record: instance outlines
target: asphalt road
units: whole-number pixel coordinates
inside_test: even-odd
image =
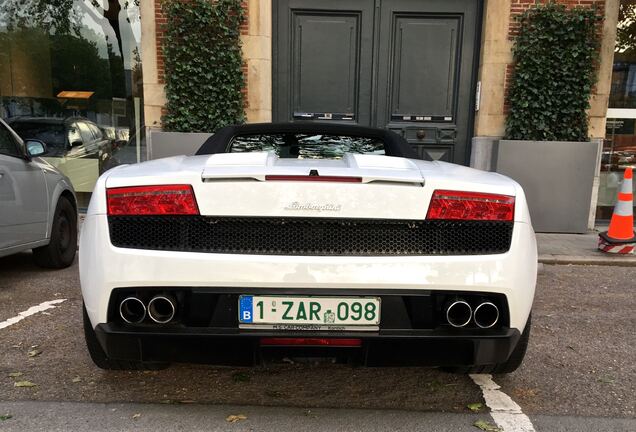
[[[0,323],[46,300],[67,299],[57,307],[28,317],[0,331],[0,416],[7,413],[13,417],[0,421],[0,430],[48,430],[85,429],[82,425],[95,424],[90,430],[169,429],[171,419],[179,419],[180,430],[479,430],[472,425],[480,419],[492,422],[487,408],[472,414],[466,405],[484,401],[479,387],[467,376],[448,374],[432,368],[392,368],[378,369],[329,364],[273,364],[256,368],[223,368],[201,365],[175,365],[164,371],[142,372],[103,371],[93,366],[85,349],[81,324],[81,299],[76,265],[61,271],[40,270],[32,264],[28,252],[0,259]],[[533,314],[533,331],[525,363],[519,371],[509,375],[495,375],[493,379],[522,409],[538,431],[579,430],[636,431],[636,298],[635,294],[636,267],[546,266],[540,276]],[[224,420],[229,414],[244,413],[248,418],[231,424]],[[30,381],[34,387],[15,387],[16,381]]]

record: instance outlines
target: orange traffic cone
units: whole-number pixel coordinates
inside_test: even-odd
[[[636,245],[636,234],[633,229],[633,196],[632,181],[633,175],[632,168],[628,167],[625,171],[617,202],[610,222],[609,230],[599,234],[599,249],[605,252],[621,254],[628,254],[633,252]]]

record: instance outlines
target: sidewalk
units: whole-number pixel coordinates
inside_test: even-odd
[[[537,233],[536,236],[540,263],[549,264],[607,265],[622,266],[636,266],[636,254],[620,255],[600,252],[597,248],[598,236],[598,232],[591,232],[586,234],[547,234]]]

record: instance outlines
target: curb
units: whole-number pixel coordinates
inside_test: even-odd
[[[582,256],[560,255],[553,255],[548,254],[544,255],[540,255],[538,261],[541,263],[551,265],[592,265],[609,266],[632,267],[636,267],[636,256],[627,256],[623,257],[609,256]]]

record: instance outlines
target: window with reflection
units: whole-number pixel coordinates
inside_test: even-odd
[[[0,116],[10,124],[23,139],[34,138],[44,141],[51,151],[43,157],[69,176],[80,196],[80,205],[85,204],[98,176],[107,169],[122,163],[135,163],[146,158],[143,133],[142,74],[140,52],[141,31],[138,0],[4,0],[0,9]]]
[[[621,0],[619,10],[619,18],[611,84],[611,89],[602,157],[598,200],[597,219],[605,220],[611,217],[625,168],[630,167],[636,168],[636,0]]]
[[[261,134],[239,135],[233,138],[230,144],[229,152],[234,153],[271,151],[281,158],[306,159],[342,159],[346,153],[385,155],[385,149],[384,142],[376,138],[353,136],[318,134],[285,133],[287,134]]]

